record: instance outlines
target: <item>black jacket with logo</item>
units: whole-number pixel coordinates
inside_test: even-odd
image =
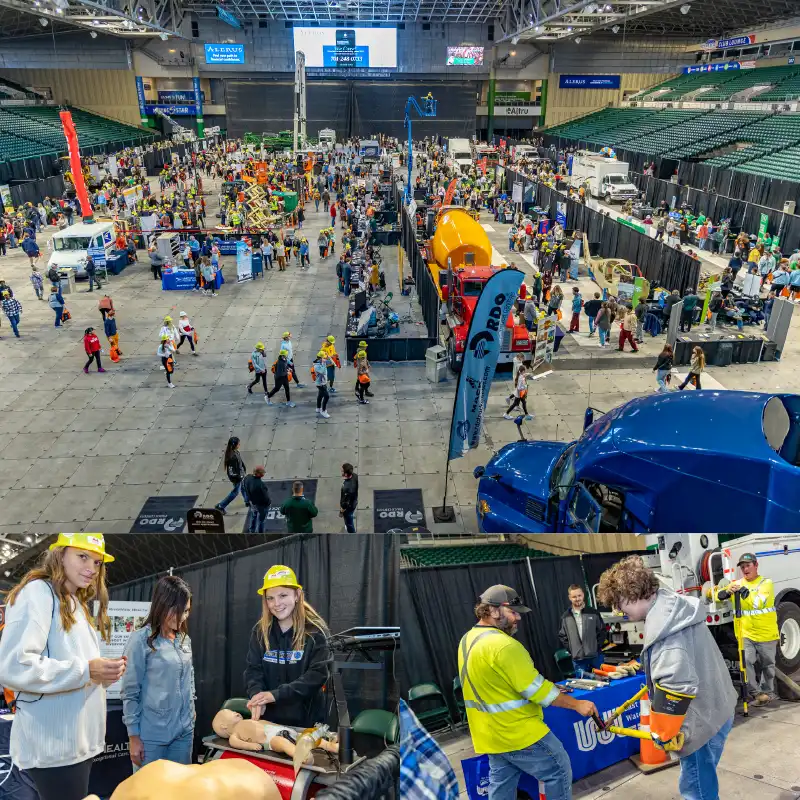
[[[244,678],[248,699],[263,691],[270,691],[277,702],[268,705],[262,717],[270,722],[304,728],[319,722],[326,723],[324,695],[322,689],[328,678],[332,657],[324,634],[313,627],[308,629],[304,649],[296,650],[292,647],[293,627],[284,633],[274,619],[269,632],[269,642],[266,648],[257,625],[252,629]]]
[[[580,636],[571,608],[567,609],[562,615],[558,638],[562,647],[569,650],[572,658],[578,660],[592,658],[600,652],[606,640],[606,634],[605,625],[599,612],[593,608],[585,607],[582,611],[582,621],[583,637]]]

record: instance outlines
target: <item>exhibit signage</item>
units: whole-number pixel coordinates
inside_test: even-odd
[[[194,90],[170,90],[168,91],[158,91],[158,102],[164,104],[196,104],[196,96]],[[204,99],[204,93],[201,92],[201,99]]]
[[[7,185],[0,185],[0,208],[5,208],[6,211],[13,212],[14,208],[10,187]]]
[[[144,107],[147,115],[155,115],[158,111],[170,117],[179,116],[193,116],[197,113],[195,104],[189,105],[148,104]]]
[[[246,241],[238,240],[236,246],[237,279],[240,282],[252,279],[252,248],[248,246]]]
[[[556,222],[560,224],[564,228],[566,228],[567,222],[567,215],[566,217],[567,206],[565,201],[556,201]]]
[[[142,626],[150,611],[150,602],[109,601],[107,612],[111,625],[111,639],[108,644],[100,638],[99,645],[101,658],[118,659],[123,655],[129,639],[134,630]],[[117,681],[106,688],[106,700],[120,699],[121,682]]]
[[[555,345],[555,336],[558,319],[556,315],[552,314],[539,320],[537,326],[534,356],[532,366],[532,370],[534,370],[543,363],[552,364]]]
[[[760,216],[760,221],[758,233],[759,239],[763,241],[765,240],[768,234],[768,227],[769,219],[768,215],[762,213]]]
[[[101,267],[106,265],[106,253],[104,247],[91,246],[87,250],[87,254],[91,257],[93,262],[96,267]]]
[[[140,116],[143,124],[147,124],[146,100],[145,98],[143,78],[137,75],[135,79]]]
[[[207,509],[201,508],[193,508],[189,510],[187,518],[189,533],[225,533],[224,519],[222,511],[216,508]]]
[[[451,426],[448,459],[460,458],[480,444],[485,409],[500,353],[505,326],[525,275],[520,270],[508,268],[493,274],[484,286],[476,302],[465,345],[462,369],[459,374]]]
[[[499,116],[505,115],[506,116],[518,116],[525,117],[538,115],[540,108],[539,106],[508,106],[495,107],[495,113]]]
[[[523,183],[514,183],[512,187],[512,202],[517,203],[523,203]]]
[[[727,39],[718,40],[716,44],[716,49],[727,49],[737,47],[747,46],[755,44],[756,40],[756,35],[746,35]]]
[[[743,69],[743,64],[737,61],[721,63],[689,66],[683,68],[683,74],[691,74],[709,72],[722,72]]]
[[[567,75],[561,74],[559,80],[559,88],[571,89],[576,88],[601,89],[620,89],[620,75]]]
[[[215,5],[217,16],[217,18],[231,26],[240,30],[242,26],[240,22],[235,16],[225,9],[218,5]]]
[[[153,496],[148,498],[138,515],[130,531],[132,533],[179,533],[183,531],[188,510],[194,507],[198,496]],[[179,271],[178,276],[183,272],[192,275],[192,284],[194,285],[194,271]]]
[[[374,490],[373,515],[373,529],[375,533],[396,533],[409,532],[408,528],[421,529],[426,528],[426,520],[423,493],[421,489],[398,489],[396,490]]]
[[[245,64],[244,44],[204,44],[206,64]]]

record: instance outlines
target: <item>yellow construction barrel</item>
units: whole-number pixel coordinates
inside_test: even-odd
[[[433,240],[433,255],[437,263],[443,268],[447,268],[447,259],[450,258],[453,269],[465,265],[465,254],[473,253],[472,263],[476,266],[490,266],[492,262],[492,246],[485,231],[480,224],[473,219],[465,209],[456,208],[445,211],[439,218]]]

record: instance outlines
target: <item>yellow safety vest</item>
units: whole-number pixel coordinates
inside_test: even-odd
[[[754,642],[764,642],[778,640],[780,635],[778,628],[773,583],[771,579],[760,576],[755,581],[749,582],[743,579],[739,583],[749,589],[749,597],[741,599],[742,616],[741,627],[743,638],[749,639]]]
[[[551,704],[559,695],[558,688],[537,671],[528,652],[522,644],[504,632],[494,627],[476,625],[463,636],[459,646],[458,667],[469,727],[475,752],[479,754],[503,753],[525,749],[543,738],[550,731],[543,719],[543,708]]]

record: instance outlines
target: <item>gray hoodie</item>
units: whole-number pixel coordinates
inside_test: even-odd
[[[645,620],[645,640],[642,658],[647,677],[649,696],[653,697],[654,683],[675,691],[696,695],[690,706],[681,729],[685,737],[685,744],[677,756],[682,757],[690,755],[708,742],[734,714],[737,701],[737,694],[721,653],[706,624],[706,613],[698,599],[682,596],[665,589],[659,589]]]

